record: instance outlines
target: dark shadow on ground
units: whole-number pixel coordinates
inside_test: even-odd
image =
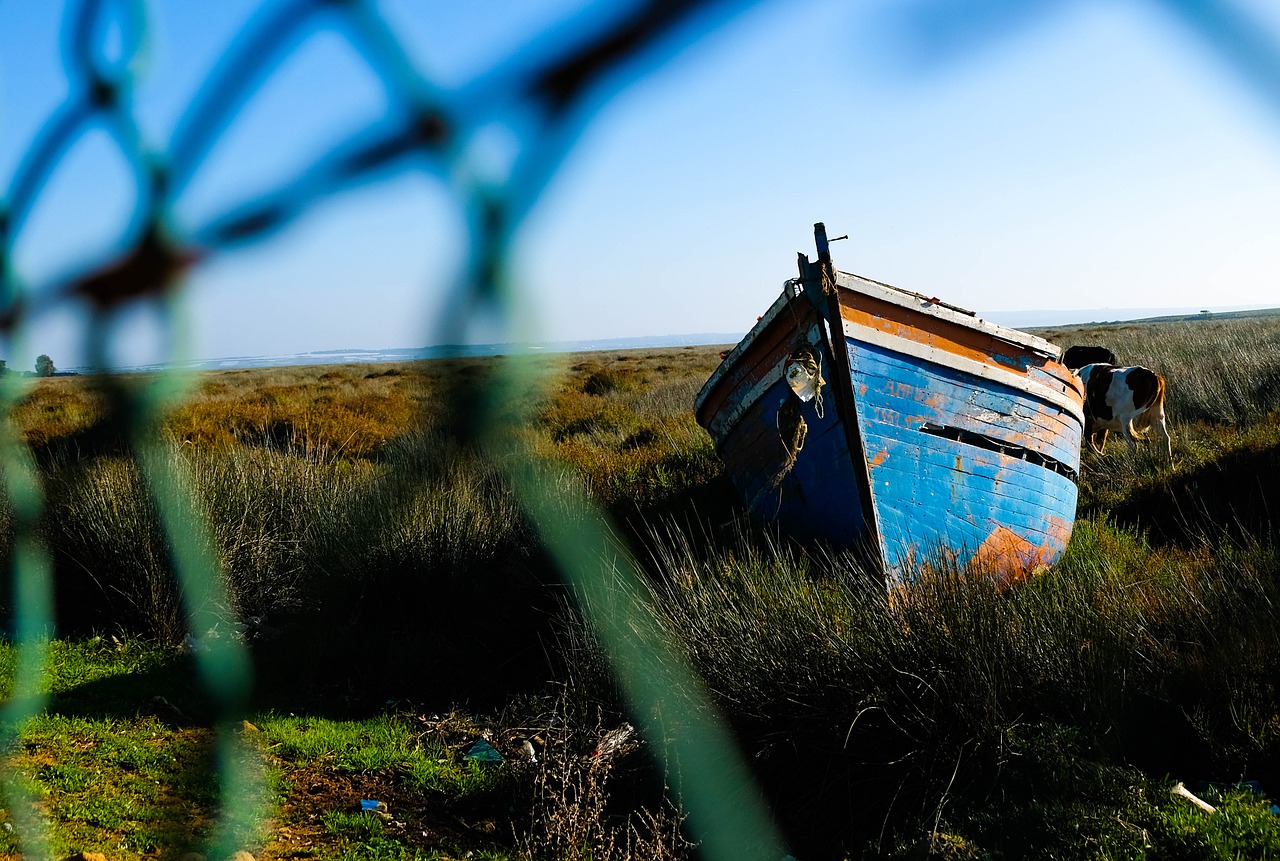
[[[1280,538],[1280,446],[1267,449],[1235,451],[1193,472],[1175,475],[1158,485],[1139,488],[1111,512],[1116,524],[1144,529],[1152,541],[1186,547],[1202,545],[1206,538],[1215,546],[1225,538],[1237,542],[1266,538]]]
[[[258,676],[255,704],[269,709],[304,708],[310,713],[344,717],[385,709],[389,703],[406,703],[427,711],[444,711],[456,706],[479,711],[501,710],[515,697],[542,693],[560,672],[556,643],[566,596],[548,559],[523,552],[512,558],[491,561],[485,571],[464,570],[434,577],[425,572],[389,570],[371,573],[359,592],[344,592],[322,602],[317,612],[279,620],[279,631],[253,648]]]
[[[171,727],[209,727],[217,719],[217,707],[203,690],[193,656],[175,650],[171,658],[147,669],[124,673],[80,684],[50,695],[45,712],[71,717],[129,719],[151,715]]]

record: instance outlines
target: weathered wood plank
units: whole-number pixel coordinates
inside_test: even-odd
[[[953,369],[915,365],[893,352],[863,345],[851,345],[855,363],[855,388],[860,398],[860,407],[871,410],[869,418],[917,430],[925,422],[957,427],[1023,446],[1059,461],[1077,471],[1079,464],[1079,422],[1052,406],[1037,402],[1023,392],[987,383],[983,389]],[[1014,405],[1021,405],[1025,411],[1048,417],[1047,427],[1020,416],[1003,413]]]

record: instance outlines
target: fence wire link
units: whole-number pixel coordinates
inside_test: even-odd
[[[263,242],[329,197],[393,172],[424,171],[447,187],[467,226],[468,261],[438,328],[438,343],[461,343],[471,321],[487,317],[515,330],[517,295],[507,269],[511,239],[593,114],[613,93],[745,7],[750,0],[644,0],[608,13],[608,21],[572,19],[553,27],[460,88],[443,87],[421,72],[395,30],[370,0],[276,0],[263,6],[230,43],[185,109],[167,146],[146,139],[136,118],[133,91],[150,23],[144,0],[86,0],[68,3],[62,27],[62,60],[70,90],[29,142],[0,202],[0,334],[12,354],[22,354],[32,322],[66,307],[83,310],[89,318],[84,347],[89,366],[109,369],[111,336],[125,309],[149,305],[171,335],[174,365],[186,358],[181,298],[184,276],[193,266],[237,246]],[[501,393],[527,387],[529,369],[508,360],[491,383],[490,396],[472,399],[464,426],[486,430],[480,441],[503,464],[563,573],[585,599],[582,607],[609,652],[635,717],[659,750],[683,764],[667,773],[691,777],[676,787],[708,859],[781,858],[785,851],[744,765],[699,680],[680,657],[653,646],[660,638],[643,635],[655,624],[622,588],[637,576],[633,560],[601,561],[609,526],[571,475],[548,481],[548,472],[499,433]],[[302,42],[312,26],[343,36],[385,87],[391,103],[386,117],[354,130],[286,181],[258,191],[188,230],[178,228],[174,204],[201,169],[224,130]],[[203,684],[217,703],[222,815],[209,854],[229,857],[236,825],[265,816],[261,790],[230,728],[244,714],[251,670],[245,648],[233,638],[208,638],[216,606],[231,606],[207,525],[192,505],[191,481],[161,446],[158,421],[183,385],[172,373],[150,386],[123,386],[105,371],[92,379],[106,397],[110,419],[123,430],[156,505],[185,602]],[[104,130],[130,167],[136,199],[115,258],[46,283],[27,284],[13,265],[13,249],[54,173],[78,141],[92,130]],[[0,464],[13,522],[14,629],[18,658],[14,690],[0,713],[0,744],[14,745],[25,721],[47,705],[43,682],[53,621],[52,564],[39,536],[42,502],[35,461],[12,422],[13,408],[29,387],[13,373],[0,380]],[[1224,0],[1159,0],[1153,5],[1187,26],[1276,113],[1280,59],[1273,33]],[[508,176],[500,181],[485,180],[467,170],[467,146],[486,125],[497,122],[513,130],[520,146]],[[30,857],[48,857],[46,830],[15,774],[0,775],[6,804]],[[930,28],[970,13],[909,3],[902,14]],[[567,504],[593,512],[585,524],[568,525],[557,515]],[[656,715],[685,729],[675,738],[660,738]],[[1000,0],[983,7],[988,14],[1014,13],[1021,4]],[[110,24],[119,35],[114,50],[105,43]]]
[[[218,619],[214,608],[231,606],[209,528],[194,507],[191,480],[161,444],[160,420],[182,385],[172,373],[147,386],[125,386],[111,374],[110,339],[124,309],[150,306],[171,337],[174,365],[187,357],[180,298],[184,276],[193,266],[236,246],[262,242],[328,197],[392,172],[424,171],[447,186],[468,227],[468,262],[439,327],[439,343],[460,343],[471,320],[488,317],[512,331],[516,296],[507,266],[510,241],[591,116],[612,93],[747,4],[741,0],[648,0],[611,13],[604,27],[575,18],[543,34],[461,88],[444,88],[419,71],[397,33],[370,0],[280,0],[262,7],[233,39],[183,112],[166,147],[158,147],[140,131],[133,99],[136,71],[147,46],[149,19],[143,0],[86,0],[68,5],[63,24],[63,65],[71,88],[26,148],[0,204],[0,334],[19,355],[32,324],[52,311],[73,308],[88,314],[84,351],[112,422],[121,428],[153,499],[182,593],[202,683],[219,707],[217,730],[221,813],[209,856],[230,857],[238,826],[266,816],[260,779],[247,767],[232,727],[245,713],[252,674],[246,648],[234,638],[206,636]],[[582,608],[608,650],[632,711],[658,750],[684,763],[667,773],[688,775],[676,788],[707,858],[781,858],[785,850],[744,764],[700,681],[683,659],[654,645],[653,620],[616,585],[634,580],[637,566],[623,555],[607,564],[608,524],[572,475],[548,483],[546,470],[502,435],[498,392],[527,385],[521,363],[509,360],[462,425],[482,430],[477,441],[503,465],[566,578],[586,597]],[[197,175],[225,129],[316,26],[343,36],[385,86],[392,103],[386,117],[356,129],[285,182],[264,189],[184,231],[173,216],[176,201]],[[48,283],[26,284],[12,264],[15,244],[61,161],[90,130],[104,130],[129,166],[136,197],[120,250],[112,259]],[[0,715],[0,743],[15,744],[26,720],[47,706],[42,683],[53,622],[51,561],[39,538],[41,499],[34,459],[12,422],[13,408],[28,388],[15,374],[0,384],[0,453],[14,524],[13,568],[18,665],[14,691]],[[520,145],[507,179],[493,183],[466,170],[468,143],[494,121],[509,126]],[[2,784],[27,856],[48,858],[46,830],[13,773]],[[558,516],[566,502],[591,513],[584,523],[568,526]],[[659,738],[658,720],[685,728],[675,737]],[[119,42],[109,50],[105,35],[114,28]]]

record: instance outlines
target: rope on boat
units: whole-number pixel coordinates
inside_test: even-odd
[[[763,494],[769,491],[778,491],[778,511],[781,506],[780,485],[793,468],[807,438],[808,426],[802,413],[803,403],[813,400],[818,419],[824,417],[824,407],[821,389],[825,385],[820,354],[814,347],[806,343],[798,343],[784,363],[784,378],[790,390],[776,412],[775,422],[784,454],[780,467],[747,507],[752,510]]]
[[[823,379],[820,354],[808,343],[798,343],[784,363],[784,376],[791,390],[776,414],[776,424],[785,454],[783,464],[770,482],[770,486],[776,488],[792,469],[807,437],[808,427],[802,414],[802,403],[813,400],[818,418],[824,418],[824,409],[821,390],[826,381]]]
[[[785,455],[783,463],[771,480],[769,486],[776,489],[792,469],[807,437],[808,427],[801,413],[801,401],[793,394],[788,396],[777,411],[776,422]]]
[[[831,296],[837,295],[838,287],[834,268],[828,265],[819,267],[821,274],[822,288],[824,295]]]

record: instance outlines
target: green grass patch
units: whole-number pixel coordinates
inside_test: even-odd
[[[1117,764],[1086,743],[1077,730],[1060,724],[1022,725],[1011,731],[997,780],[943,801],[927,834],[899,841],[893,857],[909,857],[928,847],[932,857],[955,859],[1055,858],[1064,861],[1184,859],[1191,861],[1231,861],[1280,857],[1280,817],[1271,812],[1271,802],[1244,785],[1197,788],[1197,795],[1218,808],[1212,815],[1171,794],[1174,780],[1149,778],[1138,770]]]
[[[406,787],[457,799],[489,793],[501,787],[506,773],[503,765],[466,760],[459,749],[440,734],[427,732],[422,722],[414,716],[387,714],[360,720],[345,721],[297,716],[265,715],[257,719],[265,742],[272,754],[293,765],[321,766],[339,773],[362,774],[381,772],[393,774]]]
[[[20,735],[21,752],[8,762],[39,800],[40,810],[51,824],[51,843],[58,857],[92,849],[116,857],[138,857],[165,851],[185,851],[199,848],[217,811],[218,784],[208,731],[169,729],[150,717],[133,720],[91,719],[44,715],[31,720]]]

